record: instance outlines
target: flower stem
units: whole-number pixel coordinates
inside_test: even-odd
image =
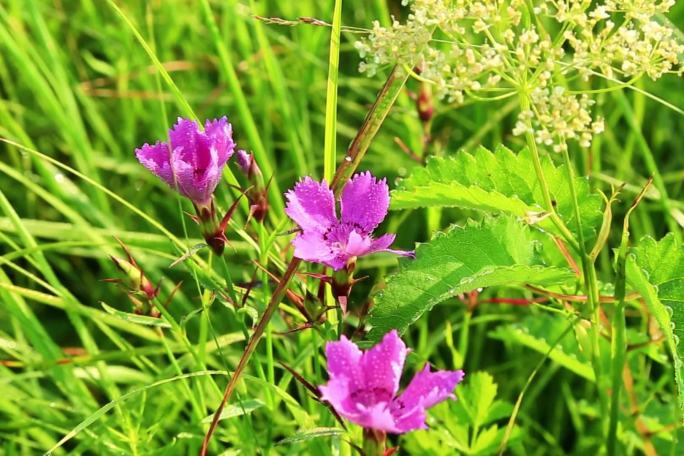
[[[602,373],[600,351],[600,334],[601,328],[600,311],[600,298],[596,271],[594,261],[590,258],[589,249],[586,244],[582,226],[580,209],[575,184],[574,167],[566,147],[562,153],[564,159],[569,187],[577,226],[585,290],[592,315],[591,335],[592,357],[592,365],[594,370],[602,412],[607,412],[607,403],[606,398],[603,394],[602,381]]]
[[[372,429],[368,429],[364,428],[363,433],[363,450],[365,456],[383,456],[385,452],[386,436],[385,432]]]
[[[612,321],[611,358],[611,391],[610,412],[607,443],[607,455],[611,456],[616,454],[618,448],[617,437],[617,428],[619,417],[620,396],[622,385],[622,377],[626,356],[626,332],[625,311],[626,289],[626,264],[629,236],[629,217],[644,196],[651,183],[649,180],[636,197],[625,215],[620,245],[617,256],[615,298],[617,300]]]

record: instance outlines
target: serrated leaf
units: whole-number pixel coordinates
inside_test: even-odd
[[[493,213],[506,213],[521,217],[544,211],[543,195],[535,173],[531,154],[527,148],[516,154],[501,145],[493,152],[481,147],[472,154],[462,151],[451,157],[432,157],[425,167],[415,169],[411,176],[401,181],[398,188],[392,192],[391,209],[407,209],[423,207],[457,207]],[[542,167],[550,192],[560,216],[571,230],[576,230],[576,224],[571,196],[564,166],[556,167],[548,157],[542,157]],[[599,195],[591,193],[586,179],[578,177],[575,181],[584,230],[587,237],[593,236],[602,216],[602,201]],[[548,219],[538,223],[549,231],[557,230]]]
[[[318,427],[297,433],[278,442],[278,445],[285,444],[292,444],[323,437],[328,437],[341,435],[345,433],[343,429],[331,427]]]
[[[386,288],[377,295],[369,321],[372,326],[368,339],[377,340],[389,330],[396,329],[402,332],[425,312],[437,304],[460,293],[467,292],[480,287],[532,284],[543,286],[565,283],[575,279],[570,269],[545,266],[539,254],[540,245],[532,239],[529,227],[509,217],[500,217],[495,219],[487,219],[480,224],[471,222],[464,227],[456,227],[447,232],[438,234],[429,242],[418,247],[415,260],[403,263],[398,272],[388,278]]]
[[[405,449],[411,454],[453,454],[486,455],[496,454],[505,434],[505,429],[500,429],[495,422],[510,416],[513,406],[509,403],[496,399],[498,387],[491,375],[485,371],[466,374],[465,380],[456,391],[457,399],[437,406],[430,410],[431,421],[438,425],[431,425],[429,430],[410,433],[405,438]],[[518,428],[514,426],[509,442],[519,439],[520,433]]]
[[[684,336],[684,247],[671,232],[659,241],[649,237],[643,237],[630,252],[627,262],[627,280],[635,290],[639,292],[644,299],[666,338],[668,347],[672,354],[674,362],[675,381],[677,386],[680,408],[684,410],[684,380],[682,370],[682,358],[684,358],[684,346],[679,339]]]
[[[459,400],[456,405],[456,409],[462,409],[468,418],[467,422],[476,429],[487,423],[486,419],[489,415],[497,394],[498,387],[493,378],[489,373],[483,372],[477,372],[472,374],[468,375],[467,381],[459,389]]]

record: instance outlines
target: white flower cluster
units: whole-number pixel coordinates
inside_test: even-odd
[[[557,86],[552,89],[537,87],[531,93],[531,104],[532,108],[521,111],[513,133],[517,135],[528,133],[533,134],[537,143],[551,147],[556,153],[566,149],[568,140],[577,140],[582,147],[589,147],[594,134],[602,133],[604,126],[603,118],[592,119],[590,109],[594,102],[586,93],[579,96],[571,95],[561,86]]]
[[[638,77],[645,74],[654,80],[669,72],[682,72],[683,68],[679,61],[679,55],[684,53],[684,45],[676,40],[672,28],[657,21],[654,16],[667,13],[675,0],[659,1],[634,0],[622,1],[609,0],[589,11],[579,10],[569,16],[565,22],[569,25],[563,36],[573,49],[572,65],[586,81],[596,71],[609,79]],[[562,6],[557,2],[552,2],[564,12],[568,3],[579,3],[574,1],[564,1]],[[565,13],[556,13],[556,18],[565,17]]]
[[[420,78],[434,84],[436,95],[453,103],[462,104],[468,96],[478,100],[494,100],[512,96],[520,97],[522,108],[514,134],[532,133],[536,141],[557,150],[564,150],[568,140],[577,140],[581,146],[588,147],[594,134],[602,131],[603,121],[591,117],[592,98],[578,90],[571,90],[571,84],[599,77],[613,83],[631,81],[645,74],[654,80],[666,73],[682,73],[684,68],[678,57],[684,53],[684,45],[677,41],[673,29],[659,20],[674,5],[674,0],[610,0],[594,2],[585,0],[402,0],[404,5],[410,5],[410,12],[404,24],[395,20],[391,27],[385,28],[376,23],[368,38],[356,44],[363,60],[359,70],[372,76],[382,65],[397,64],[420,68]]]

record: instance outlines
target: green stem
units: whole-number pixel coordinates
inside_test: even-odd
[[[583,231],[580,208],[575,185],[574,166],[570,158],[567,148],[564,148],[563,154],[571,197],[577,225],[581,258],[584,280],[584,286],[590,308],[592,315],[591,335],[592,353],[592,363],[599,392],[599,396],[602,412],[607,411],[607,405],[602,387],[602,372],[600,356],[600,331],[601,327],[600,314],[600,304],[599,291],[596,271],[594,262],[590,257]]]
[[[652,176],[654,185],[660,194],[659,202],[661,206],[669,231],[672,232],[676,239],[682,241],[682,230],[673,216],[672,206],[665,183],[658,169],[657,163],[652,151],[645,138],[640,125],[627,99],[626,95],[622,92],[616,92],[615,96],[623,111],[625,119],[633,130],[638,145],[642,152],[642,156],[649,174]]]
[[[467,309],[464,315],[463,319],[462,326],[459,337],[459,346],[458,350],[460,355],[461,365],[456,368],[462,368],[464,360],[465,360],[469,342],[469,336],[470,322],[472,318],[472,309]]]
[[[336,163],[337,101],[341,26],[342,4],[343,0],[335,0],[333,19],[329,51],[329,60],[327,86],[325,126],[324,151],[324,178],[329,182],[334,176]]]
[[[617,428],[619,417],[620,396],[622,385],[622,376],[626,355],[626,333],[625,310],[626,282],[626,264],[629,236],[629,220],[632,213],[644,196],[650,185],[650,180],[635,198],[627,212],[624,219],[620,246],[617,258],[615,294],[616,304],[612,321],[611,356],[611,374],[612,372],[610,411],[607,445],[607,456],[616,455],[617,447]]]
[[[618,271],[616,287],[616,297],[618,301],[614,311],[612,322],[611,357],[612,361],[611,372],[612,376],[611,383],[611,391],[610,412],[607,445],[607,455],[612,456],[616,454],[617,444],[617,427],[619,416],[620,396],[620,392],[622,385],[622,375],[626,354],[626,335],[625,312],[625,258],[621,256],[618,260]]]
[[[386,440],[386,436],[385,432],[364,428],[363,433],[363,451],[365,456],[383,456],[385,452]]]
[[[532,133],[528,132],[525,135],[526,141],[531,153],[536,176],[539,183],[546,211],[550,214],[549,218],[559,231],[564,238],[576,251],[580,252],[580,247],[576,241],[573,234],[567,227],[563,221],[556,212],[555,205],[550,193],[549,187],[544,174],[539,152],[536,142]],[[530,101],[526,94],[520,94],[520,105],[522,110],[530,110]]]

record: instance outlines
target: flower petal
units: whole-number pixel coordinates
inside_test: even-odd
[[[312,231],[306,231],[301,233],[294,239],[292,243],[295,249],[294,254],[297,258],[304,260],[328,265],[335,260],[337,252],[334,252],[328,242],[325,240],[320,232]]]
[[[329,402],[338,413],[345,418],[353,420],[359,415],[354,402],[350,400],[351,391],[350,390],[350,378],[344,377],[339,377],[331,378],[327,384],[319,387],[319,391],[321,392],[321,400]]]
[[[186,155],[175,149],[172,158],[172,167],[178,190],[180,193],[193,201],[200,203],[206,202],[206,198],[202,189],[198,188],[197,181],[195,177],[195,168],[189,156],[187,160],[183,159]]]
[[[312,231],[323,233],[336,222],[335,205],[333,193],[325,181],[321,183],[315,181],[309,177],[306,177],[296,184],[294,188],[286,193],[286,197],[288,201],[285,211],[292,220],[296,223],[305,231]]]
[[[388,432],[399,432],[395,423],[395,420],[387,403],[376,403],[365,405],[361,402],[354,400],[349,379],[345,377],[333,378],[325,385],[319,387],[321,394],[321,399],[330,403],[337,413],[344,418],[362,427],[376,429]]]
[[[213,147],[216,151],[217,155],[217,166],[221,168],[232,155],[234,154],[235,144],[232,137],[232,126],[228,121],[227,116],[220,117],[222,118],[211,120],[206,120],[205,125],[205,131],[203,135],[208,139],[209,147]]]
[[[325,347],[328,371],[331,378],[345,377],[349,379],[353,389],[357,389],[362,383],[362,376],[360,368],[360,361],[363,355],[362,351],[353,342],[343,335],[339,341],[328,342]]]
[[[425,422],[426,418],[425,409],[422,407],[415,407],[407,412],[393,408],[392,406],[392,411],[398,433],[403,433],[420,429],[427,429],[428,427]]]
[[[348,223],[359,227],[367,233],[372,232],[386,217],[389,205],[389,190],[387,185],[385,179],[379,180],[372,176],[370,172],[366,172],[355,175],[345,186],[341,198],[341,218],[343,223]]]
[[[168,184],[173,187],[174,182],[173,177],[173,173],[170,164],[170,152],[168,144],[159,141],[152,145],[145,143],[142,147],[135,150],[136,156],[138,160],[143,166],[156,175]]]
[[[175,158],[190,164],[194,167],[199,165],[196,161],[197,155],[199,128],[198,124],[193,121],[179,117],[176,123],[169,132],[169,136],[174,155],[178,155]]]
[[[406,346],[399,336],[396,330],[392,330],[384,336],[382,341],[363,354],[361,361],[361,370],[364,375],[364,388],[368,390],[383,390],[388,392],[387,402],[391,400],[398,390],[401,376],[407,352]]]
[[[354,417],[346,417],[364,428],[374,429],[386,432],[395,433],[400,433],[395,424],[395,420],[387,403],[378,403],[367,406],[357,403],[356,405],[358,412]]]
[[[349,231],[349,233],[345,248],[345,252],[349,257],[358,256],[362,256],[368,253],[370,249],[372,244],[372,240],[370,236],[364,234],[360,234],[355,230]]]
[[[387,252],[395,254],[404,257],[415,258],[415,252],[395,249],[390,249],[389,246],[394,242],[395,238],[395,234],[385,234],[372,242],[366,254],[377,252]]]
[[[405,390],[395,401],[401,409],[408,410],[416,407],[423,408],[428,408],[448,398],[454,398],[453,391],[455,387],[464,377],[464,373],[462,370],[454,371],[439,371],[431,372],[429,364],[426,364],[423,370],[417,373],[411,381]]]

